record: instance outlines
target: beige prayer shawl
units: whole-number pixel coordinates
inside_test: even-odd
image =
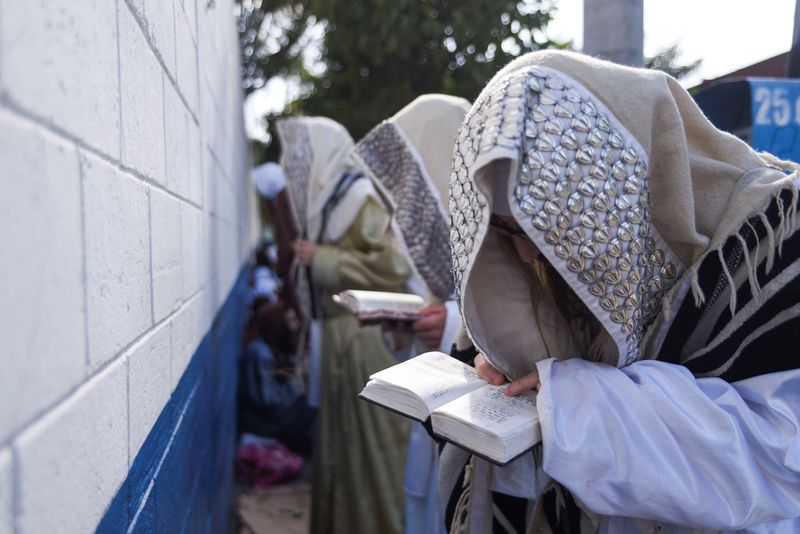
[[[323,208],[333,193],[340,179],[346,172],[358,170],[351,154],[355,143],[350,135],[342,125],[326,117],[297,117],[280,120],[277,125],[278,134],[282,149],[280,162],[286,173],[291,201],[295,217],[308,239],[316,240],[322,229]],[[357,216],[361,206],[368,197],[378,198],[369,180],[356,180],[331,213],[322,237],[323,242],[335,242],[345,233]]]
[[[469,108],[469,103],[463,99],[445,95],[430,94],[418,97],[392,117],[372,129],[356,146],[354,157],[379,189],[391,212],[393,232],[405,256],[409,259],[432,299],[442,301],[451,297],[454,289],[450,266],[450,254],[447,204],[452,152],[456,134]]]
[[[477,348],[512,380],[534,370],[536,361],[547,358],[546,346],[559,358],[580,356],[556,310],[540,310],[539,316],[547,318],[537,332],[525,275],[503,254],[495,232],[487,232],[490,212],[509,211],[610,334],[618,355],[607,362],[618,367],[653,355],[649,345],[674,302],[688,292],[696,267],[705,255],[720,253],[721,247],[752,216],[758,216],[782,190],[791,190],[792,201],[774,240],[778,244],[794,220],[797,195],[794,178],[781,170],[795,167],[754,151],[740,140],[713,127],[679,83],[664,73],[625,67],[577,54],[558,51],[542,51],[523,56],[498,73],[479,96],[460,129],[453,160],[450,210],[454,276],[466,329]],[[694,296],[699,302],[705,297],[695,283]]]

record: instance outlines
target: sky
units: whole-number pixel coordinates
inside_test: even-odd
[[[681,52],[678,62],[687,63],[697,59],[703,60],[697,72],[681,81],[685,87],[693,86],[705,79],[711,79],[789,50],[791,46],[795,0],[644,0],[644,50],[647,57],[674,44],[678,45]],[[266,140],[258,118],[268,111],[279,111],[297,90],[282,80],[272,79],[265,88],[250,95],[245,104],[245,119],[248,136]],[[582,44],[583,14],[583,0],[555,0],[557,11],[546,32],[552,39],[573,41],[575,49],[580,50]]]
[[[700,58],[703,62],[697,73],[682,82],[686,86],[693,86],[703,79],[711,79],[789,50],[791,46],[795,0],[644,0],[644,50],[647,57],[674,44],[678,45],[682,54],[679,59],[684,64]],[[576,49],[580,50],[582,43],[583,19],[583,0],[555,0],[557,12],[546,33],[553,38],[573,41]]]

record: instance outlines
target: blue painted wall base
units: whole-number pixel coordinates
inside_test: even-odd
[[[233,461],[236,435],[236,410],[237,362],[241,353],[245,315],[246,270],[242,270],[230,294],[219,311],[209,332],[205,335],[179,383],[135,459],[126,479],[95,532],[114,534],[127,532],[144,533],[225,533],[228,527],[233,476]]]

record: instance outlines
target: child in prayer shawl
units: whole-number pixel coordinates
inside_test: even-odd
[[[547,51],[530,54],[511,63],[488,84],[473,106],[459,132],[450,185],[451,240],[455,281],[463,323],[473,348],[478,375],[513,395],[535,387],[543,441],[534,451],[500,469],[448,443],[440,456],[440,488],[448,528],[453,532],[800,532],[800,295],[800,235],[797,231],[798,166],[755,152],[735,137],[715,130],[676,81],[663,73],[627,68],[572,53]]]

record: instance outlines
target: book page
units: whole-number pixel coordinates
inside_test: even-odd
[[[460,396],[485,385],[484,381],[479,378],[473,368],[441,352],[428,352],[379,372],[372,375],[371,379],[384,382],[413,392],[421,398],[430,411]]]
[[[538,413],[536,407],[536,393],[532,390],[511,398],[502,393],[508,385],[497,386],[487,385],[464,396],[456,399],[437,409],[435,413],[444,415],[462,421],[468,425],[502,437],[515,432],[521,427],[538,421]]]

